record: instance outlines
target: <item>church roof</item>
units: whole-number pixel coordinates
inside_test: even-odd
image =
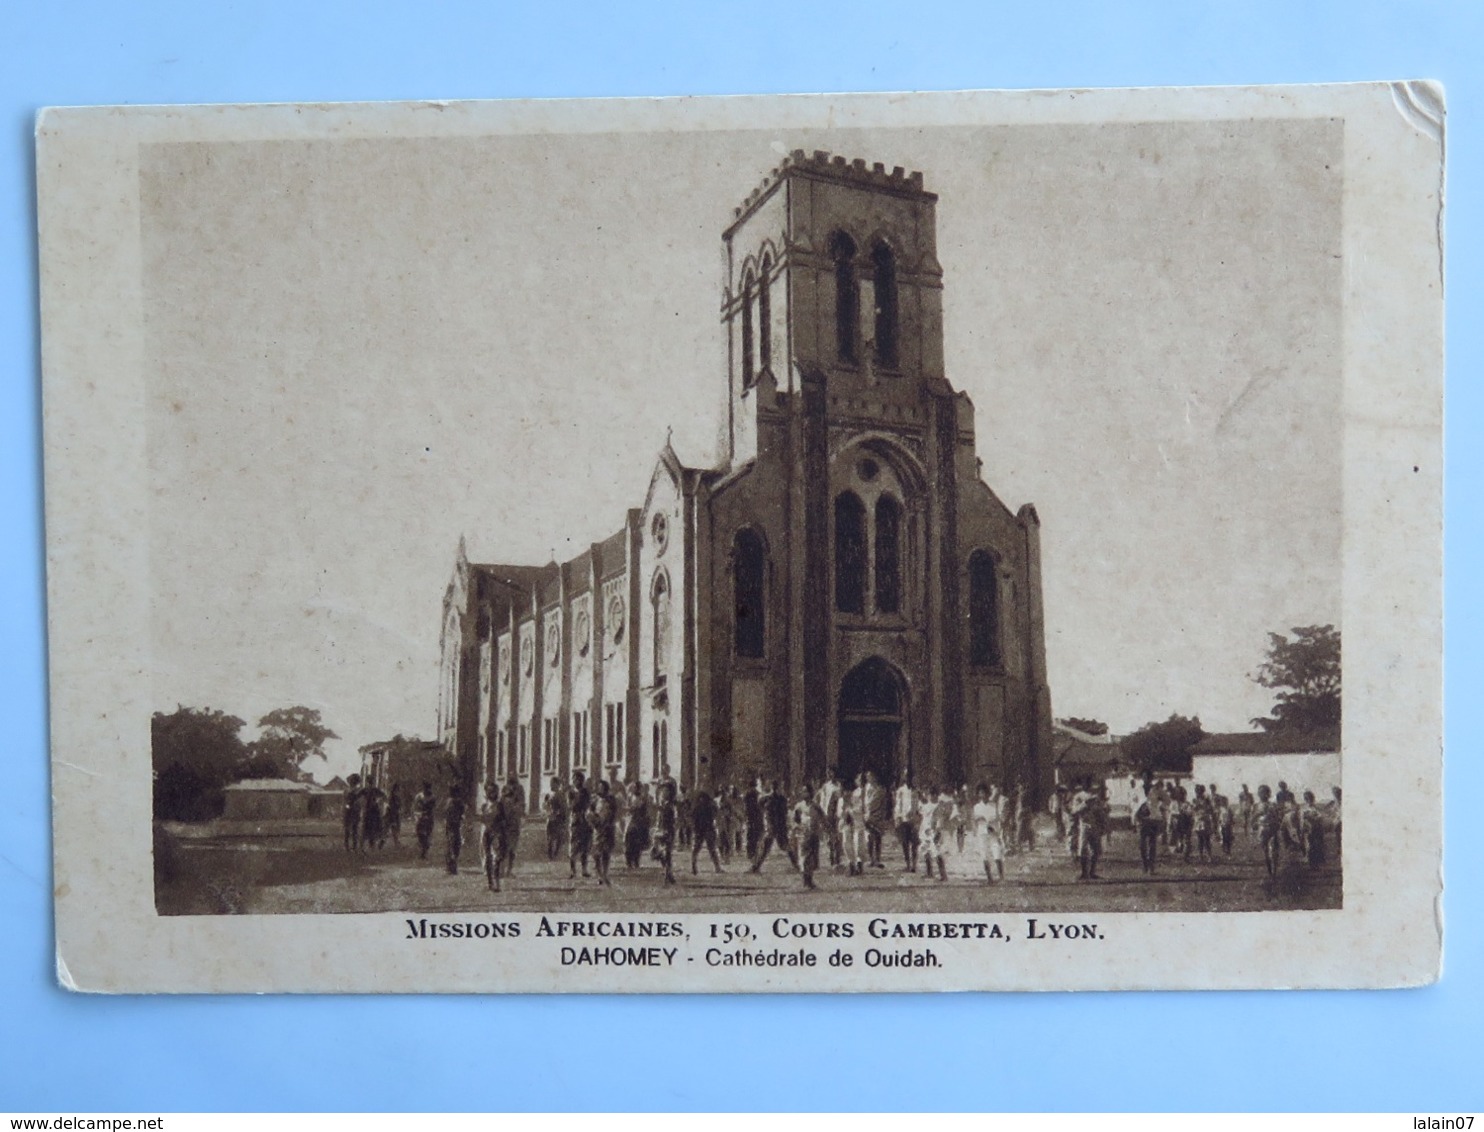
[[[535,566],[487,563],[471,563],[471,570],[479,573],[491,579],[531,593],[550,571],[549,566]]]

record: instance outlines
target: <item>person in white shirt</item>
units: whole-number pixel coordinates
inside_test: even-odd
[[[920,838],[921,809],[915,792],[909,782],[904,780],[897,788],[894,795],[893,811],[897,835],[903,854],[905,871],[916,872]]]
[[[988,884],[1004,879],[1004,842],[998,827],[999,809],[995,801],[991,799],[990,788],[982,783],[977,789],[977,799],[972,810],[972,827]]]
[[[863,852],[866,840],[862,799],[863,790],[851,788],[848,784],[839,797],[837,826],[842,846],[842,857],[851,876],[861,875],[864,871]]]
[[[825,828],[822,833],[822,839],[828,843],[828,862],[831,868],[838,868],[842,862],[842,842],[840,830],[840,808],[843,791],[837,768],[832,767],[828,778],[819,789],[816,800],[820,809],[825,816]]]
[[[936,801],[924,810],[921,829],[921,851],[924,879],[933,879],[933,864],[937,862],[938,880],[946,882],[946,864],[945,857],[949,844],[955,838],[954,829],[955,802],[951,792],[944,788],[939,794]]]

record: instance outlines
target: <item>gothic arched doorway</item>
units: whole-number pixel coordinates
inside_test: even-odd
[[[867,771],[873,771],[884,785],[893,785],[906,769],[903,745],[905,701],[903,678],[894,667],[880,658],[871,658],[852,669],[842,681],[838,703],[838,768],[843,781],[857,780]]]

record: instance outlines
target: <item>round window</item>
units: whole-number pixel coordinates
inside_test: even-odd
[[[499,660],[499,667],[500,679],[502,683],[509,681],[511,669],[511,660],[509,646],[500,647]]]
[[[521,646],[521,662],[523,674],[527,676],[532,674],[534,659],[534,639],[528,636],[523,639]]]
[[[585,610],[577,614],[574,624],[574,644],[579,655],[584,656],[588,655],[590,648],[591,625],[589,617]]]
[[[656,554],[663,554],[668,544],[669,525],[668,518],[664,513],[656,513],[652,519],[651,528],[651,533],[656,546]]]
[[[624,634],[626,609],[625,604],[621,596],[615,594],[610,599],[607,609],[607,619],[609,632],[614,643],[617,644],[621,642]]]
[[[880,467],[876,460],[869,458],[864,458],[857,464],[857,472],[861,480],[868,482],[872,481],[879,475]]]
[[[554,667],[559,663],[560,655],[560,628],[558,623],[554,622],[547,626],[546,633],[546,650],[549,664]]]

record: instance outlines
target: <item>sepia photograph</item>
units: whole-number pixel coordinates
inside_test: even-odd
[[[235,932],[371,931],[387,939],[560,940],[549,961],[564,966],[693,966],[675,989],[752,989],[732,970],[845,962],[800,944],[867,946],[840,989],[894,989],[877,968],[950,968],[953,986],[1081,985],[1060,966],[974,959],[984,941],[1117,951],[1109,937],[1189,924],[1241,946],[1259,922],[1312,939],[1317,916],[1363,915],[1395,895],[1372,861],[1399,852],[1423,878],[1435,853],[1439,672],[1441,296],[1432,267],[1442,95],[1424,83],[1308,91],[1128,92],[585,104],[439,104],[136,111],[127,128],[63,110],[40,139],[81,168],[110,129],[138,223],[130,235],[124,428],[47,338],[50,552],[126,574],[132,636],[125,656],[53,631],[54,696],[103,667],[128,684],[116,745],[132,903],[144,931],[194,932],[202,948]],[[65,483],[73,476],[127,480],[127,547],[77,554]],[[83,245],[46,221],[82,205],[43,181],[44,315],[87,307],[55,286]],[[1384,259],[1370,211],[1404,212],[1411,236],[1360,330],[1354,293]],[[1328,984],[1317,956],[1262,955],[1222,976],[1241,985]],[[54,572],[53,618],[84,619],[108,592],[105,576]],[[1374,783],[1410,757],[1424,786],[1404,820],[1387,828]],[[1163,974],[1120,957],[1085,985],[1204,985],[1201,970]],[[1389,319],[1414,375],[1400,384],[1366,343]],[[1393,185],[1363,159],[1385,131],[1406,134]],[[1375,679],[1397,649],[1420,651],[1418,668],[1388,695]],[[1417,582],[1390,610],[1364,580],[1398,569]],[[1427,966],[1425,938],[1400,961],[1376,977],[1409,980]],[[1372,424],[1388,405],[1416,427],[1373,444]],[[517,959],[511,989],[566,989]],[[333,989],[303,974],[258,989]]]

